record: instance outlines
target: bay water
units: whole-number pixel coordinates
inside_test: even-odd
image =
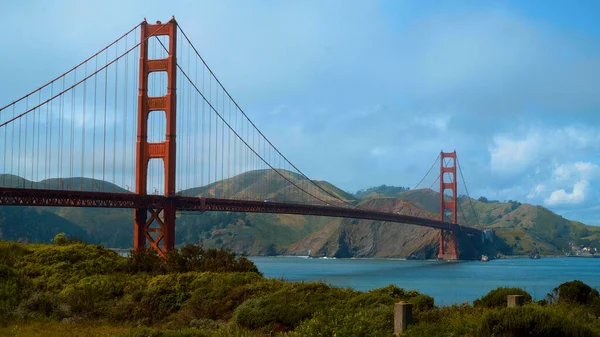
[[[600,258],[550,258],[532,259],[524,258],[492,260],[488,262],[472,261],[450,262],[427,260],[367,259],[332,259],[293,257],[249,257],[266,277],[281,278],[290,281],[321,281],[335,286],[352,288],[362,291],[383,287],[392,284],[408,290],[415,290],[434,297],[436,305],[449,305],[466,301],[471,302],[498,287],[518,287],[526,290],[537,300],[542,299],[561,283],[574,280],[580,280],[593,287],[600,290]]]

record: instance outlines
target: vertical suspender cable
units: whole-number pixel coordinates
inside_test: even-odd
[[[126,189],[125,177],[126,171],[126,167],[127,149],[129,148],[129,144],[127,142],[127,131],[128,127],[127,123],[128,111],[128,96],[129,92],[128,88],[129,60],[129,53],[127,53],[125,57],[124,85],[124,96],[123,113],[123,133],[122,142],[123,140],[122,149],[122,160],[121,187]],[[125,37],[125,50],[129,50],[127,35]]]
[[[116,192],[115,188],[117,183],[116,176],[116,155],[117,149],[116,145],[117,139],[117,120],[118,98],[118,68],[119,60],[115,64],[115,82],[114,95],[113,128],[113,156],[112,160],[113,162],[112,179],[111,184],[112,182],[113,192]],[[118,42],[115,46],[115,58],[119,57],[118,56]]]
[[[83,86],[83,101],[82,116],[83,114],[82,121],[82,130],[81,165],[81,171],[80,186],[80,190],[84,189],[83,185],[84,173],[85,171],[84,167],[85,163],[85,130],[86,114],[86,110],[87,100],[86,102],[87,94],[87,81],[84,81]],[[87,61],[84,67],[84,72],[85,72],[84,76],[87,77]]]
[[[106,135],[107,113],[107,105],[108,83],[108,67],[103,71],[105,72],[104,93],[104,111],[103,134],[103,152],[102,163],[103,161],[102,168],[102,192],[106,191],[105,190],[105,186],[106,176],[105,178],[106,170],[106,161],[105,163],[106,155]],[[106,56],[106,64],[108,64],[108,49],[105,54]]]

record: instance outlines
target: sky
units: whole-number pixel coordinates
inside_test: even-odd
[[[456,151],[471,197],[525,202],[542,205],[570,219],[600,226],[600,40],[600,1],[332,1],[30,1],[3,1],[0,5],[0,17],[5,33],[0,45],[0,105],[10,102],[75,65],[143,20],[166,21],[173,15],[225,86],[265,135],[296,165],[313,179],[326,180],[349,192],[381,184],[413,187],[427,171],[441,150]],[[435,175],[425,180],[424,185],[432,183]],[[466,193],[459,182],[459,194]]]

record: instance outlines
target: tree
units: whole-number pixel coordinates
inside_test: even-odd
[[[65,245],[69,242],[65,233],[59,233],[53,238],[52,243],[59,246]]]

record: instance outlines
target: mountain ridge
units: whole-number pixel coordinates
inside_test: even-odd
[[[208,247],[227,247],[239,252],[254,255],[290,254],[306,255],[309,250],[316,256],[361,257],[436,257],[437,230],[410,225],[385,223],[362,220],[295,215],[213,212],[202,214],[181,212],[177,214],[176,244],[201,243]],[[491,202],[484,198],[477,200],[462,196],[458,198],[459,223],[483,229],[494,229],[499,240],[506,242],[498,252],[505,255],[525,255],[535,248],[543,255],[563,254],[573,244],[582,244],[600,248],[600,228],[565,219],[543,207],[511,201],[507,202]],[[11,212],[22,212],[26,219],[32,219],[31,211],[56,216],[34,220],[36,229],[47,221],[48,235],[41,237],[23,234],[6,236],[15,226],[0,217],[1,239],[50,241],[52,232],[60,230],[96,243],[115,248],[129,248],[133,239],[132,210],[118,209],[61,208],[46,207],[36,210],[25,208]],[[407,188],[383,185],[359,191],[355,194],[350,194],[325,181],[315,181],[331,195],[323,194],[331,201],[338,199],[355,206],[433,218],[438,218],[439,193],[428,190],[411,190]],[[283,179],[272,178],[268,187],[257,182],[269,172],[258,169],[209,185],[181,191],[183,195],[197,195],[245,197],[275,199],[284,197],[293,202],[297,197],[292,186]],[[33,182],[14,176],[0,175],[0,185],[16,187],[14,181],[37,186],[50,186],[57,188],[66,184],[80,184],[84,189],[107,188],[124,193],[128,191],[112,184],[88,178],[67,178]],[[296,183],[307,188],[313,185],[309,182],[300,180]],[[296,180],[292,172],[284,172]],[[52,223],[60,224],[52,227]]]

